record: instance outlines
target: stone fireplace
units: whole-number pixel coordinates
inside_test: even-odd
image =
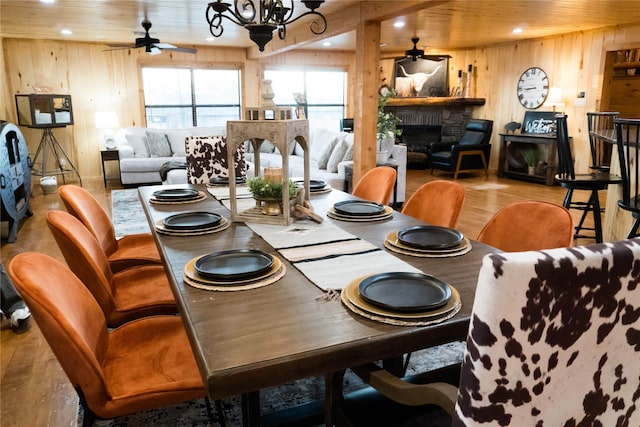
[[[472,117],[474,107],[484,105],[486,99],[480,98],[446,98],[391,98],[385,108],[396,115],[402,121],[399,127],[403,130],[400,140],[407,146],[408,158],[408,167],[427,167],[429,145],[433,142],[454,142],[460,139],[463,134],[466,124]]]

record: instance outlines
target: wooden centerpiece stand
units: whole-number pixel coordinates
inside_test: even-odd
[[[291,203],[288,190],[289,176],[289,155],[293,150],[297,141],[304,151],[304,201],[309,201],[310,189],[310,163],[308,142],[309,134],[308,120],[240,120],[240,121],[227,121],[227,148],[228,164],[234,165],[234,154],[244,141],[249,140],[253,147],[255,171],[255,176],[261,175],[260,159],[260,147],[263,141],[267,140],[274,144],[282,157],[282,213],[278,215],[266,215],[262,213],[261,201],[257,201],[255,207],[238,213],[236,186],[234,178],[229,180],[231,216],[233,222],[255,222],[282,225],[290,225],[295,219],[292,214]]]

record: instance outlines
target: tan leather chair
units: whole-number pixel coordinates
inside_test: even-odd
[[[364,174],[354,187],[352,194],[360,198],[370,201],[383,204],[388,206],[396,179],[396,172],[393,168],[386,166],[380,166],[372,169]]]
[[[485,225],[478,236],[478,241],[508,252],[512,252],[547,249],[562,247],[568,247],[573,245],[573,218],[567,209],[561,206],[546,202],[538,201],[520,201],[511,204],[498,211]]]
[[[434,180],[424,184],[415,191],[409,198],[402,208],[402,213],[419,219],[432,225],[455,228],[465,199],[465,190],[464,186],[456,182],[444,180]]]
[[[68,212],[80,220],[98,241],[108,258],[112,271],[116,272],[132,266],[147,264],[161,264],[161,258],[154,240],[150,233],[144,233],[128,235],[116,240],[113,223],[98,201],[94,198],[92,194],[83,188],[76,185],[63,185],[58,188],[58,192]]]
[[[177,313],[177,308],[163,265],[143,265],[126,269],[115,273],[111,272],[107,258],[98,242],[82,223],[67,212],[51,209],[46,216],[46,221],[70,269],[88,288],[102,309],[109,327],[116,327],[134,319],[155,315],[173,315]]]
[[[180,317],[176,316],[156,316],[135,320],[109,331],[103,312],[89,291],[67,266],[47,255],[26,251],[14,257],[9,264],[8,273],[19,292],[31,310],[33,317],[67,376],[78,392],[84,409],[84,426],[90,426],[95,416],[107,419],[205,397],[205,389]]]

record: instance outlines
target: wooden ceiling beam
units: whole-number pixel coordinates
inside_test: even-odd
[[[340,11],[325,16],[327,20],[327,29],[323,34],[315,35],[310,31],[309,26],[314,19],[310,16],[308,20],[304,18],[288,29],[285,40],[280,40],[274,31],[274,37],[265,47],[261,53],[255,45],[247,49],[247,58],[252,59],[257,59],[278,54],[295,49],[299,49],[308,44],[316,42],[324,39],[356,30],[360,22],[379,22],[451,2],[451,0],[435,1],[362,1],[344,8]]]

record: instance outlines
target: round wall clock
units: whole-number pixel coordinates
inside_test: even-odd
[[[517,90],[517,95],[520,102],[524,107],[534,109],[538,108],[545,100],[549,91],[549,81],[545,71],[538,67],[532,67],[523,72],[518,81]]]

